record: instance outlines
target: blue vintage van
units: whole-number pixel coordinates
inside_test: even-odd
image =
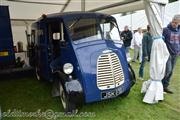
[[[42,17],[35,22],[32,26],[31,37],[31,41],[29,45],[30,61],[31,65],[35,67],[36,73],[38,79],[43,79],[48,80],[53,82],[53,88],[56,94],[60,96],[65,111],[71,111],[76,109],[76,108],[84,103],[89,103],[114,98],[121,95],[128,95],[131,88],[135,82],[135,76],[133,71],[131,67],[128,63],[126,59],[125,50],[122,41],[119,34],[120,32],[117,25],[115,18],[109,15],[97,13],[85,12],[70,12],[66,13],[59,13],[47,15],[42,15]]]

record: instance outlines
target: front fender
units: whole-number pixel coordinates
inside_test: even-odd
[[[78,106],[82,105],[84,102],[84,98],[83,89],[80,82],[76,79],[73,79],[67,76],[67,75],[60,71],[57,71],[53,74],[53,78],[55,78],[54,81],[54,86],[52,86],[59,90],[59,82],[61,82],[61,84],[62,84],[64,88],[66,93],[67,93],[69,101],[72,103],[73,103]]]
[[[69,78],[69,80],[65,82],[65,86],[66,92],[67,92],[69,97],[69,101],[70,101],[75,104],[79,106],[80,106],[84,103],[84,99],[83,90],[81,85],[79,81],[78,80],[74,80]]]

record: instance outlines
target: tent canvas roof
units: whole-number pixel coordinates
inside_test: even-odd
[[[1,0],[0,3],[0,5],[5,5],[9,6],[10,14],[12,21],[12,25],[20,26],[32,23],[35,19],[39,18],[42,14],[48,14],[60,12],[79,11],[89,11],[105,13],[110,14],[120,13],[130,11],[139,10],[144,8],[143,1],[144,0],[50,0],[52,1],[48,0]]]

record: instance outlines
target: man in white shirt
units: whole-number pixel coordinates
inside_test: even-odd
[[[142,41],[143,35],[142,30],[139,26],[138,30],[134,35],[133,42],[132,40],[132,45],[134,48],[134,56],[132,62],[135,62],[138,56],[139,53],[139,61],[141,64],[142,58]]]

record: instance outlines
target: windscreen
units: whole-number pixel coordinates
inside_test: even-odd
[[[108,18],[99,19],[93,18],[81,18],[74,20],[68,22],[68,26],[70,33],[70,35],[73,41],[84,41],[84,42],[96,40],[100,40],[104,39],[109,40],[120,40],[118,28],[116,23],[114,19],[109,19],[112,17],[108,17]]]
[[[98,27],[97,20],[95,19],[79,19],[69,22],[68,27],[69,25],[70,35],[73,41],[81,40],[86,41],[90,41],[100,39],[102,39],[101,35],[100,30]]]

